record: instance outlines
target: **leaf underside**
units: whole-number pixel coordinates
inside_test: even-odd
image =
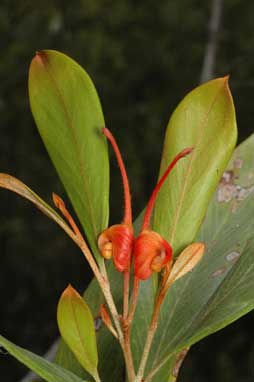
[[[171,357],[176,353],[224,327],[250,311],[254,308],[254,254],[254,170],[254,136],[252,136],[237,148],[211,202],[197,239],[204,242],[206,246],[206,252],[202,260],[193,271],[177,281],[171,289],[164,303],[161,313],[158,328],[150,354],[146,371],[148,375],[152,370],[163,366],[150,381],[168,381],[169,375],[172,371],[169,366]],[[150,298],[152,291],[152,282],[147,282],[142,285],[136,318],[133,329],[133,350],[137,363],[144,344],[144,340],[151,312],[151,306],[149,311]]]
[[[0,335],[0,345],[4,347],[8,352],[10,354],[32,370],[39,376],[48,382],[88,382],[76,376],[76,375],[60,366],[50,362],[43,358],[33,353],[14,344],[6,339]]]

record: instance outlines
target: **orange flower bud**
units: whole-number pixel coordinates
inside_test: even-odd
[[[119,225],[114,225],[103,231],[100,235],[98,241],[98,246],[102,256],[106,259],[110,259],[112,257],[116,268],[119,272],[123,272],[129,270],[132,250],[134,238],[133,233],[133,228],[125,224],[117,224]]]
[[[160,272],[165,265],[171,260],[172,256],[172,249],[170,245],[157,233],[153,231],[149,230],[143,230],[135,241],[134,246],[134,275],[140,279],[144,280],[148,279],[151,275],[153,271]]]

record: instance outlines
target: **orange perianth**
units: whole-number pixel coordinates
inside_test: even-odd
[[[169,165],[157,184],[151,196],[147,206],[145,214],[141,231],[148,228],[149,226],[153,208],[156,198],[164,182],[178,161],[189,154],[193,151],[193,148],[186,148],[177,155]]]
[[[103,133],[107,138],[110,142],[115,153],[116,157],[120,170],[122,178],[123,185],[124,191],[125,211],[124,214],[123,223],[126,224],[131,225],[132,223],[132,215],[131,200],[129,184],[127,175],[126,171],[120,151],[116,142],[111,132],[105,127],[102,130]]]
[[[134,260],[134,273],[137,278],[142,280],[146,280],[152,275],[153,271],[160,272],[162,268],[166,266],[172,257],[172,248],[158,233],[153,231],[146,230],[141,232],[135,241],[134,246],[133,254]]]
[[[108,259],[113,257],[114,264],[116,268],[119,272],[124,272],[129,270],[134,237],[133,236],[133,229],[128,225],[121,224],[117,224],[110,227],[101,233],[98,240],[98,246],[101,253],[104,258]]]

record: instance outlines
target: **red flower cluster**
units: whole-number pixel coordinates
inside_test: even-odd
[[[124,216],[122,224],[114,225],[103,231],[99,237],[98,242],[98,246],[101,253],[104,258],[108,259],[112,257],[117,270],[121,272],[129,271],[133,258],[134,268],[134,274],[138,279],[145,280],[149,278],[153,271],[160,272],[169,262],[172,258],[172,249],[169,243],[158,233],[150,229],[150,221],[155,201],[159,191],[167,177],[178,161],[180,159],[191,153],[192,148],[185,149],[179,153],[169,165],[167,169],[157,184],[151,196],[146,209],[142,226],[139,234],[135,240],[134,236],[132,222],[131,200],[128,179],[121,155],[116,142],[110,131],[106,128],[103,128],[103,134],[107,137],[111,144],[116,155],[117,161],[119,165],[122,177],[124,190],[125,210]]]

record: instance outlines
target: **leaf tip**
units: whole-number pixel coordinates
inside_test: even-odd
[[[77,293],[70,283],[69,283],[65,290],[63,291],[62,296],[63,297],[73,297]]]
[[[199,252],[203,254],[205,250],[205,243],[203,242],[196,242],[198,243],[193,243],[193,248],[196,248],[197,252]]]
[[[229,81],[230,75],[228,74],[222,78],[223,82],[224,82],[224,86],[226,90],[230,95],[230,98],[232,98],[229,86]]]
[[[188,273],[193,270],[200,261],[202,258],[205,252],[205,244],[202,242],[196,242],[187,246],[181,253],[175,262],[170,273],[165,285],[166,290],[178,279],[182,277],[187,273]]]
[[[229,97],[232,103],[233,101],[229,85],[230,74],[228,74],[226,75],[225,76],[220,78],[221,81],[225,90]]]
[[[65,209],[65,204],[63,200],[60,196],[53,192],[52,194],[52,198],[54,203],[56,207],[57,208],[61,211],[64,207]]]
[[[227,91],[229,91],[229,81],[230,75],[228,74],[222,77],[218,77],[214,79],[207,82],[207,84],[213,83],[218,85],[217,86],[217,87],[222,90],[225,89]]]
[[[43,65],[48,61],[48,57],[45,51],[36,51],[35,55],[33,59],[33,61],[37,61],[36,62],[41,64]]]

